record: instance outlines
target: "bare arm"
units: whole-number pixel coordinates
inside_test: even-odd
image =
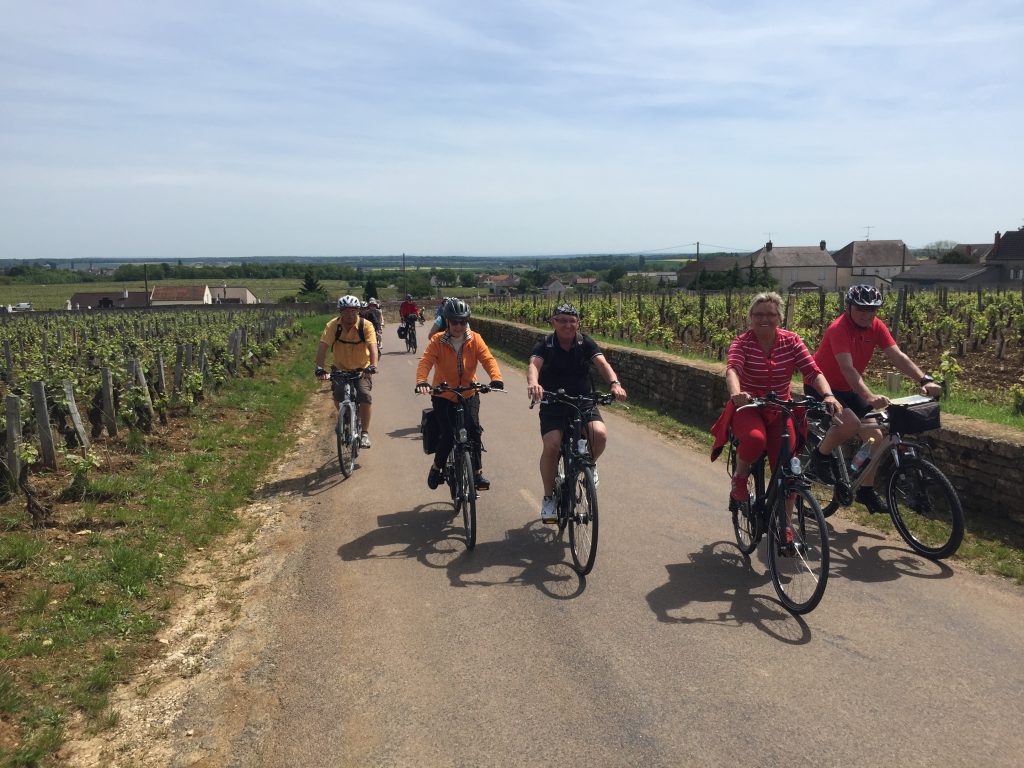
[[[543,390],[539,383],[539,376],[541,368],[543,364],[543,359],[539,357],[531,357],[526,371],[528,395],[532,401],[536,402],[542,399],[543,395]]]
[[[850,390],[859,395],[873,408],[884,408],[890,401],[884,396],[874,394],[867,385],[860,373],[854,366],[852,360],[852,355],[848,353],[837,353],[835,356],[841,372],[850,386]]]
[[[315,362],[316,368],[323,369],[326,357],[327,344],[321,341],[318,346]],[[329,378],[326,374],[322,378]]]
[[[896,344],[883,350],[888,360],[902,373],[912,379],[915,383],[919,383],[925,374]],[[942,391],[941,386],[933,382],[929,382],[921,387],[931,397],[939,397]]]
[[[610,391],[618,401],[627,399],[627,393],[618,381],[615,372],[604,355],[597,355],[592,361],[595,367],[609,385]]]

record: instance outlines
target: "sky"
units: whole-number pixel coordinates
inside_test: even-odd
[[[471,0],[139,0],[0,0],[0,258],[230,258],[252,256],[646,254],[756,250],[769,238],[777,245],[815,245],[823,238],[833,251],[856,239],[902,239],[914,248],[939,240],[990,243],[995,232],[1024,226],[1024,5],[1017,0],[788,2]]]

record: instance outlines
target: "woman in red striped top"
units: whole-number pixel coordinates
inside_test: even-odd
[[[797,333],[778,328],[781,322],[781,297],[772,291],[755,295],[748,312],[749,330],[736,337],[730,346],[726,374],[726,385],[732,403],[737,409],[749,403],[752,396],[764,396],[773,391],[782,399],[789,399],[791,379],[795,370],[800,369],[805,382],[822,393],[825,404],[833,415],[840,413],[842,408],[807,348]],[[780,413],[772,409],[747,409],[734,413],[731,425],[733,434],[739,441],[731,498],[738,501],[748,501],[747,479],[751,465],[767,448],[769,461],[774,466],[780,444],[783,424]],[[790,434],[796,435],[795,425],[791,425]]]

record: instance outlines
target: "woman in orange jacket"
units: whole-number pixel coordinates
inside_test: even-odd
[[[442,382],[452,387],[464,386],[474,382],[477,365],[482,364],[490,379],[490,387],[503,390],[500,367],[481,336],[469,329],[468,322],[471,312],[468,303],[460,299],[450,299],[444,304],[443,315],[447,322],[447,329],[432,336],[423,353],[416,371],[416,393],[425,394]],[[446,392],[432,397],[434,416],[441,428],[437,447],[427,481],[430,489],[436,489],[443,479],[444,466],[453,445],[453,434],[449,427],[457,400],[454,394]],[[477,449],[474,453],[475,484],[478,490],[489,490],[490,482],[483,476],[481,466],[480,436],[483,430],[479,422],[480,397],[477,393],[466,401],[465,414],[467,426],[476,436]],[[432,367],[434,371],[432,385],[427,381]]]

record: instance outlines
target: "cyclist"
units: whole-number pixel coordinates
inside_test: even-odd
[[[881,431],[873,427],[861,428],[861,420],[870,410],[885,408],[889,403],[889,398],[874,393],[862,377],[875,349],[879,347],[898,371],[916,381],[927,395],[938,398],[942,390],[932,377],[924,373],[898,346],[884,322],[876,316],[884,300],[880,291],[871,285],[862,284],[849,287],[846,298],[846,309],[825,331],[813,358],[844,408],[842,415],[833,424],[812,456],[811,471],[826,484],[834,484],[836,480],[831,464],[825,459],[835,447],[859,434],[863,441],[873,437],[879,446],[882,441]],[[874,513],[887,513],[888,509],[872,486],[877,465],[873,465],[865,471],[863,483],[854,498]]]
[[[447,304],[455,298],[453,297],[443,297],[435,310],[435,317],[432,328],[428,335],[432,335],[438,332],[445,330],[445,320],[444,311]]]
[[[445,304],[443,315],[448,329],[433,335],[424,350],[416,371],[416,393],[427,394],[432,386],[426,381],[433,367],[433,386],[444,382],[453,387],[464,386],[476,381],[475,373],[478,364],[482,364],[490,379],[490,386],[495,389],[504,389],[500,368],[480,334],[469,329],[468,320],[471,314],[470,306],[463,299],[451,298]],[[482,473],[480,436],[483,431],[479,421],[480,397],[476,393],[465,402],[465,416],[468,429],[475,433],[477,446],[473,458],[476,489],[489,490],[490,482]],[[450,429],[442,428],[431,468],[426,482],[431,489],[436,489],[442,481],[446,461],[453,444],[453,436]],[[458,404],[455,394],[446,392],[432,397],[432,405],[439,424],[448,426],[452,418],[451,412]]]
[[[729,348],[726,375],[727,391],[730,399],[723,417],[729,421],[733,434],[738,439],[737,459],[730,498],[733,503],[749,501],[747,482],[751,465],[766,451],[772,468],[777,460],[784,423],[780,413],[772,409],[749,409],[732,412],[751,402],[752,397],[762,397],[773,391],[780,399],[789,400],[791,378],[796,369],[800,370],[806,383],[814,382],[831,414],[838,414],[842,409],[810,353],[798,334],[780,328],[782,300],[776,292],[763,292],[754,296],[748,311],[749,329],[735,338]],[[795,437],[798,426],[790,424],[789,433]],[[795,439],[790,452],[796,452]]]
[[[627,394],[603,352],[594,340],[579,331],[580,313],[572,303],[558,304],[550,320],[554,332],[536,344],[531,352],[527,373],[527,393],[533,402],[542,400],[545,390],[554,391],[561,389],[570,395],[590,394],[594,389],[590,370],[593,365],[610,387],[611,392],[619,401],[627,399]],[[540,410],[540,428],[543,446],[539,466],[543,489],[541,521],[551,525],[557,522],[556,500],[554,494],[555,475],[564,427],[568,414],[567,406],[542,404]],[[597,408],[590,413],[588,428],[588,440],[593,459],[599,458],[607,445],[607,429]],[[594,475],[597,482],[596,468]]]
[[[406,294],[404,301],[400,304],[399,311],[399,315],[400,319],[405,320],[410,315],[419,317],[420,311],[411,294]]]
[[[316,352],[315,375],[322,380],[330,379],[324,367],[327,350],[330,349],[334,368],[343,371],[350,371],[362,368],[366,369],[356,385],[356,401],[363,430],[360,441],[362,448],[371,448],[371,442],[368,432],[370,425],[372,399],[371,394],[372,384],[371,375],[376,372],[378,353],[375,330],[372,322],[360,317],[361,302],[356,296],[346,295],[339,298],[337,304],[339,315],[327,322]],[[337,386],[334,393],[335,402],[339,402],[340,390]]]
[[[384,325],[383,317],[379,302],[376,298],[372,297],[366,302],[366,305],[360,314],[361,317],[368,320],[373,323],[377,338],[378,358],[382,350],[383,331]]]

